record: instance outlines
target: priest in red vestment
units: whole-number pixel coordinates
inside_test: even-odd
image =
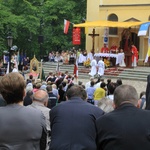
[[[135,67],[137,66],[138,58],[138,51],[135,45],[133,44],[131,45],[132,59],[132,66]]]

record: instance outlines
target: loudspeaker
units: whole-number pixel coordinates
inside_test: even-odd
[[[44,41],[44,36],[40,35],[39,37],[38,35],[38,43],[43,43]]]

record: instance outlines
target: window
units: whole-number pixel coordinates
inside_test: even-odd
[[[109,30],[109,35],[117,35],[118,33],[118,28],[114,27],[110,27]],[[118,21],[118,19],[117,15],[113,14],[110,14],[108,17],[108,21]]]

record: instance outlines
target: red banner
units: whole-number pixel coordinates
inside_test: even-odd
[[[81,28],[73,28],[73,42],[72,40],[73,44],[74,45],[80,45],[81,43],[80,29]]]

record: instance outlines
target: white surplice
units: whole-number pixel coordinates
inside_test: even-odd
[[[92,76],[96,75],[97,71],[97,61],[94,59],[93,59],[90,64],[91,66],[91,72],[88,74]]]
[[[100,76],[104,75],[105,65],[103,61],[101,60],[99,60],[98,65],[98,73]]]
[[[122,67],[126,67],[126,65],[124,59],[125,58],[124,53],[122,53],[123,55],[123,59],[122,59],[120,64],[119,62],[119,66]]]

